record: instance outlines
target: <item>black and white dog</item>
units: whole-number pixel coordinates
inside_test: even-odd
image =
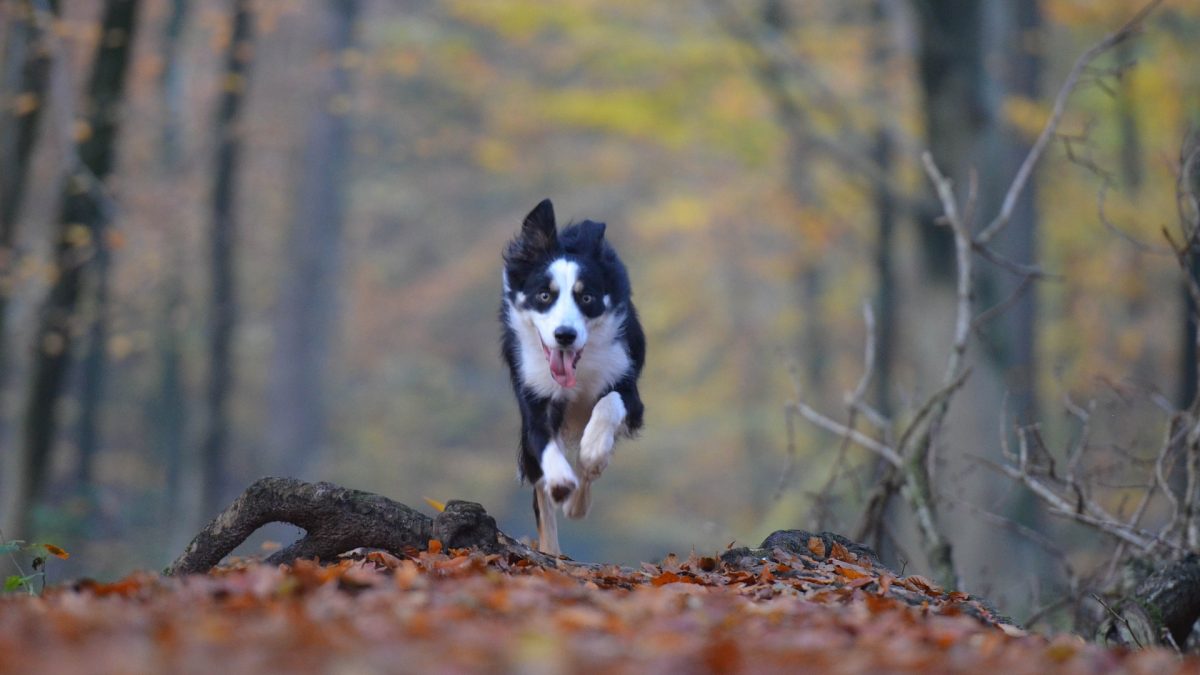
[[[583,518],[590,506],[590,485],[607,467],[616,437],[633,435],[643,424],[643,407],[636,384],[644,362],[645,340],[632,300],[627,270],[604,237],[606,224],[586,220],[558,231],[552,203],[547,198],[525,217],[520,234],[509,243],[503,255],[502,346],[522,417],[519,457],[519,475],[534,484],[534,509],[541,551],[559,554],[555,507],[561,505],[568,517]],[[567,456],[577,450],[579,476]]]

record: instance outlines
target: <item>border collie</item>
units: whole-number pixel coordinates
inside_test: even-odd
[[[631,436],[642,426],[643,410],[636,383],[644,363],[645,339],[631,300],[630,282],[624,265],[604,237],[606,224],[588,220],[570,225],[558,232],[552,202],[547,199],[538,204],[525,218],[520,232],[504,250],[503,295],[500,316],[503,325],[502,354],[508,365],[522,420],[518,462],[520,479],[534,484],[534,510],[541,551],[559,555],[555,507],[561,506],[569,518],[584,518],[590,506],[590,485],[608,465],[616,437]],[[577,452],[577,469],[567,458]]]

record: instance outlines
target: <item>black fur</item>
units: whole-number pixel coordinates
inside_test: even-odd
[[[605,238],[606,224],[587,220],[557,230],[552,202],[544,199],[524,219],[520,234],[509,243],[503,254],[504,270],[508,291],[501,303],[500,319],[503,326],[502,355],[509,368],[512,384],[522,418],[518,465],[522,479],[534,483],[542,478],[541,454],[549,441],[559,434],[568,405],[594,405],[597,400],[612,391],[618,391],[626,408],[625,431],[631,436],[642,427],[644,408],[636,385],[645,360],[645,338],[632,302],[630,284],[626,268]],[[520,344],[518,335],[508,324],[508,304],[518,305],[518,294],[523,294],[524,302],[517,308],[544,311],[536,296],[547,280],[547,267],[560,257],[579,264],[584,291],[598,298],[609,296],[612,305],[606,309],[600,301],[578,306],[583,315],[594,319],[606,311],[625,315],[618,339],[630,357],[630,367],[600,392],[594,401],[573,401],[544,396],[530,389],[523,381],[519,363]]]

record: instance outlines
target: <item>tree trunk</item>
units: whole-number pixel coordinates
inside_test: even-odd
[[[14,282],[18,222],[41,116],[45,106],[51,62],[51,52],[47,44],[46,26],[57,19],[58,0],[39,3],[28,0],[19,0],[11,3],[9,21],[6,27],[3,56],[0,60],[0,100],[6,103],[0,107],[0,389],[7,383],[9,358],[7,319],[7,306]]]
[[[56,20],[58,11],[57,0],[44,3],[52,14],[48,15],[33,0],[20,0],[12,3],[10,20],[6,28],[0,85],[0,99],[13,102],[0,109],[0,248],[0,334],[0,340],[4,334],[5,305],[9,295],[18,217],[23,200],[32,153],[45,103],[51,62],[51,52],[46,42],[45,25]],[[0,344],[0,358],[7,357],[7,350]]]
[[[110,255],[106,242],[107,229],[102,218],[95,229],[98,239],[95,248],[95,255],[90,265],[91,297],[89,334],[87,344],[87,351],[82,361],[80,388],[80,414],[77,431],[79,455],[76,478],[76,489],[88,495],[94,476],[94,462],[101,442],[101,407],[107,363],[109,284]]]
[[[208,424],[201,451],[202,473],[202,506],[204,513],[213,513],[223,500],[227,483],[227,458],[229,439],[229,396],[234,384],[232,345],[237,316],[237,301],[235,280],[236,192],[244,130],[239,125],[253,59],[254,37],[254,17],[251,0],[234,0],[232,32],[226,55],[222,81],[224,87],[217,113],[215,129],[217,148],[213,194],[213,223],[210,242],[211,286],[210,313],[210,368],[207,394]]]
[[[291,233],[286,239],[286,269],[280,293],[272,373],[269,447],[273,461],[289,457],[289,469],[304,477],[312,470],[326,438],[327,396],[329,370],[337,329],[337,306],[345,209],[349,144],[349,105],[351,98],[351,75],[343,57],[354,46],[359,0],[329,0],[328,34],[325,49],[329,72],[319,91],[318,105],[307,134],[306,154],[298,188]]]
[[[952,180],[961,202],[968,192],[970,170],[977,157],[978,142],[992,121],[982,85],[987,79],[984,64],[982,18],[983,0],[914,0],[919,37],[917,60],[919,84],[924,95],[923,113],[929,150],[942,173]],[[941,208],[930,188],[919,227],[922,254],[922,269],[927,282],[949,287],[954,283],[954,244],[950,229],[934,222],[941,214]]]
[[[993,356],[1002,370],[1009,399],[1008,405],[1018,425],[1029,425],[1040,421],[1037,391],[1037,288],[1026,285],[1018,298],[994,323],[987,333]],[[1039,36],[1042,24],[1039,0],[1013,0],[1002,4],[1002,15],[996,21],[1000,38],[990,49],[1007,68],[995,87],[996,109],[1010,96],[1037,101],[1040,95],[1042,63]],[[1007,229],[994,243],[994,248],[1011,260],[1024,264],[1037,264],[1039,256],[1037,231],[1036,180],[1031,180],[1018,201]],[[1000,124],[995,137],[1001,147],[997,148],[999,174],[987,181],[988,192],[981,194],[981,212],[988,217],[999,210],[1009,183],[1028,153],[1032,144],[1021,131],[1007,124]],[[1019,291],[1021,280],[1008,271],[991,266],[982,282],[981,306],[990,306],[1003,301]]]
[[[1181,377],[1181,408],[1186,409],[1194,409],[1200,389],[1200,309],[1196,305],[1185,281],[1182,289],[1184,314],[1181,323],[1183,328],[1180,369]],[[1185,189],[1195,198],[1200,198],[1200,166],[1192,165],[1190,174],[1184,178]],[[1183,272],[1191,276],[1192,283],[1200,283],[1200,252],[1193,248],[1188,257],[1188,265]],[[1193,152],[1200,152],[1200,132],[1194,132],[1193,137],[1187,141],[1193,144]],[[1200,113],[1197,113],[1195,124],[1200,125]],[[1191,246],[1195,246],[1194,234]]]
[[[987,165],[986,143],[996,130],[996,102],[987,94],[994,78],[986,68],[985,9],[992,5],[981,0],[913,0],[918,39],[917,72],[921,93],[926,142],[935,164],[952,183],[955,196],[965,213],[975,178],[984,182],[978,188],[980,195],[995,188],[987,182],[995,176],[975,173]],[[997,481],[978,472],[961,451],[969,447],[986,456],[999,446],[998,439],[981,444],[980,429],[995,429],[995,413],[1003,407],[1002,379],[995,366],[967,351],[964,363],[971,371],[970,379],[954,398],[952,413],[928,431],[931,435],[915,443],[913,461],[920,461],[927,471],[916,471],[918,476],[935,480],[938,484],[914,485],[925,514],[907,513],[892,524],[907,538],[918,532],[930,569],[938,569],[943,584],[963,579],[970,586],[989,576],[982,571],[996,559],[996,543],[982,537],[977,524],[962,514],[940,507],[944,494],[970,501],[993,499]],[[942,208],[929,181],[928,196],[916,215],[920,265],[910,276],[912,303],[903,315],[908,322],[906,347],[924,395],[931,395],[945,381],[957,318],[957,266],[952,228],[940,223]],[[972,297],[968,311],[976,310]],[[954,542],[952,558],[949,543]]]
[[[25,422],[25,452],[19,512],[23,514],[26,533],[31,529],[33,508],[40,502],[47,482],[53,445],[57,435],[57,406],[70,362],[73,343],[79,331],[77,310],[86,268],[97,256],[97,247],[103,246],[102,231],[110,207],[103,183],[112,169],[122,101],[139,5],[138,0],[108,0],[105,6],[101,32],[107,38],[100,41],[87,91],[80,107],[87,112],[80,125],[90,131],[79,144],[65,181],[54,255],[57,276],[43,304],[35,340],[32,382]]]
[[[152,407],[155,451],[165,470],[165,511],[162,522],[170,527],[179,521],[186,422],[187,424],[182,357],[182,329],[179,316],[184,304],[182,270],[185,253],[178,233],[173,237],[175,262],[167,272],[158,339],[159,372],[157,393]],[[182,156],[183,92],[184,75],[179,53],[183,39],[189,4],[188,0],[172,0],[170,13],[163,35],[163,72],[159,83],[163,112],[160,155],[163,168],[173,179],[177,180]]]

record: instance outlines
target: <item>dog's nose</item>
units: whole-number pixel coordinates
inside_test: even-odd
[[[573,344],[577,336],[577,331],[573,328],[566,326],[560,326],[554,330],[554,336],[559,345],[564,347]]]

